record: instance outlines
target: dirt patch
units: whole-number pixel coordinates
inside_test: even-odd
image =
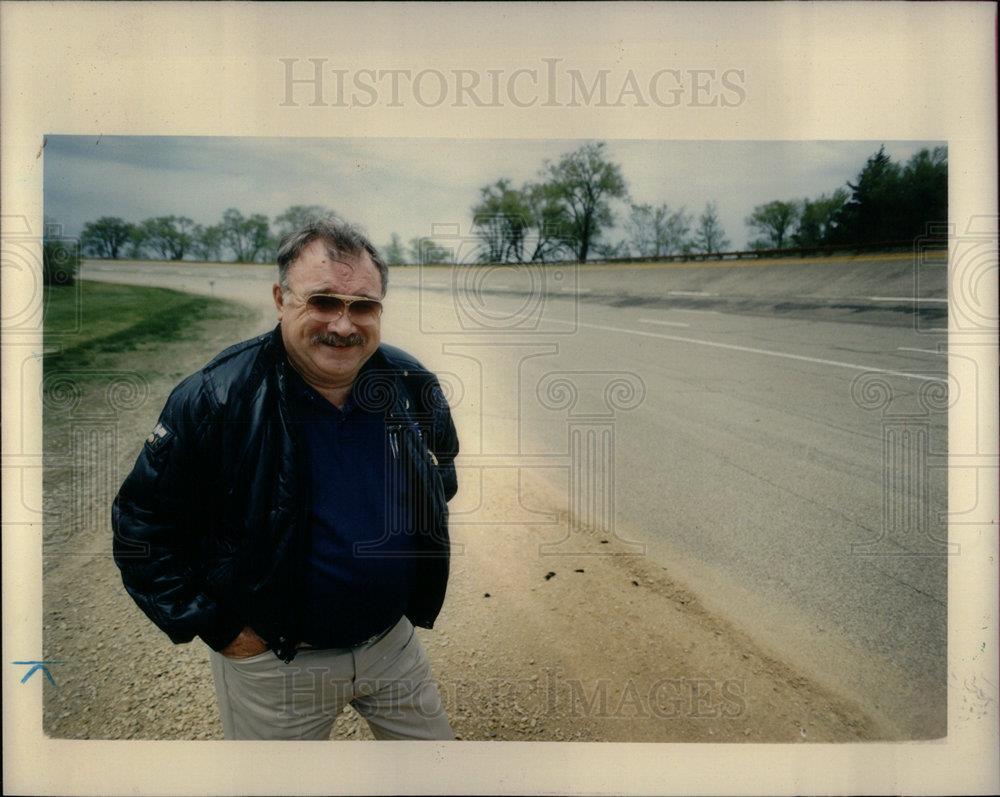
[[[487,526],[470,536],[455,533],[455,543],[464,544],[464,556],[456,557],[446,605],[434,631],[423,633],[456,733],[467,739],[626,741],[752,741],[756,742],[853,741],[890,737],[860,706],[837,696],[763,652],[745,635],[705,610],[686,588],[646,557],[629,554],[621,539],[575,528],[565,554],[540,547],[560,540],[550,529]]]

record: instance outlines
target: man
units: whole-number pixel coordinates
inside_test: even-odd
[[[277,256],[279,278],[272,291],[279,321],[274,331],[229,348],[174,389],[113,505],[114,553],[126,589],[143,611],[177,644],[199,636],[210,648],[217,695],[226,739],[328,739],[335,717],[349,701],[380,739],[449,739],[454,738],[414,625],[431,628],[442,604],[448,575],[447,501],[458,491],[454,463],[459,441],[437,379],[403,351],[380,343],[380,321],[387,280],[387,264],[360,230],[332,218],[309,223],[282,239]]]

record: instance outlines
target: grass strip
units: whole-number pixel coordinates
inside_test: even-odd
[[[244,320],[251,311],[236,303],[160,288],[84,281],[78,286],[46,288],[44,335],[46,348],[60,347],[44,356],[45,370],[59,370],[91,365],[96,356],[130,351],[147,342],[164,342],[178,340],[188,334],[192,323],[211,320]]]

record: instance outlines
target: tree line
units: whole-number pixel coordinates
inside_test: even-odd
[[[620,167],[608,159],[603,142],[588,143],[554,161],[546,161],[538,172],[538,179],[517,187],[506,177],[480,189],[480,199],[472,208],[472,228],[478,242],[477,259],[484,262],[534,262],[565,259],[584,261],[595,255],[600,258],[660,256],[688,252],[717,253],[729,246],[714,202],[709,202],[697,220],[682,207],[630,203],[629,191]],[[605,236],[616,224],[613,200],[629,203],[625,239],[612,244]]]
[[[185,216],[168,215],[150,218],[134,224],[119,217],[106,216],[85,224],[80,239],[80,247],[84,255],[107,259],[201,260],[209,262],[274,263],[280,238],[311,220],[337,215],[332,209],[318,205],[294,205],[275,217],[272,222],[266,215],[257,213],[246,216],[235,208],[226,209],[219,224],[204,226]],[[451,251],[426,238],[414,237],[405,246],[397,233],[393,233],[389,242],[381,249],[388,262],[394,265],[423,262],[442,262],[451,257]]]
[[[753,249],[768,249],[905,242],[933,233],[929,226],[948,222],[947,150],[944,146],[919,150],[905,164],[895,163],[882,147],[868,159],[854,182],[813,199],[779,200],[756,206],[745,222],[759,236],[750,244]]]
[[[720,253],[732,246],[719,219],[717,202],[710,200],[697,218],[684,207],[633,203],[619,166],[607,160],[603,143],[587,144],[553,163],[547,162],[539,172],[539,180],[516,188],[506,177],[480,189],[480,200],[471,208],[473,228],[479,242],[477,259],[486,262],[519,262],[571,258],[583,262],[593,254],[603,258],[618,258]],[[744,222],[757,237],[749,244],[753,250],[911,241],[927,233],[929,224],[947,221],[947,148],[922,149],[905,164],[894,163],[882,147],[868,159],[855,181],[812,199],[771,201],[754,207]],[[602,236],[616,225],[611,200],[627,202],[624,239],[608,244]]]
[[[256,213],[246,216],[235,208],[227,209],[218,224],[202,225],[185,216],[172,215],[149,218],[138,223],[129,222],[119,217],[105,216],[84,225],[79,241],[83,254],[106,259],[132,258],[141,259],[180,260],[191,258],[207,261],[234,261],[239,263],[274,262],[278,244],[282,236],[312,219],[334,214],[329,208],[316,205],[294,205],[275,217],[272,224],[267,215]]]
[[[542,165],[535,179],[517,187],[506,177],[479,189],[479,200],[471,208],[474,251],[459,253],[461,261],[515,263],[721,253],[731,248],[715,201],[709,201],[697,217],[683,206],[634,202],[620,167],[608,157],[605,142],[591,142]],[[754,235],[752,250],[910,241],[926,232],[928,223],[947,221],[947,148],[922,149],[904,164],[894,163],[882,147],[868,159],[855,181],[814,198],[772,201],[754,207],[744,222]],[[135,258],[273,263],[280,238],[312,218],[335,214],[331,209],[317,205],[293,205],[272,220],[259,212],[247,216],[231,207],[217,224],[204,226],[185,216],[158,216],[135,224],[109,215],[85,225],[79,243],[84,254],[108,259]],[[381,250],[390,265],[454,261],[457,253],[427,237],[412,238],[406,243],[394,232]],[[623,239],[611,243],[607,235],[618,226],[614,203],[624,204]]]

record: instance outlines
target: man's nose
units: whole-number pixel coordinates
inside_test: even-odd
[[[346,308],[340,317],[335,320],[328,323],[327,330],[331,332],[335,332],[340,335],[345,337],[353,332],[357,331],[356,327],[350,319],[349,313]]]

